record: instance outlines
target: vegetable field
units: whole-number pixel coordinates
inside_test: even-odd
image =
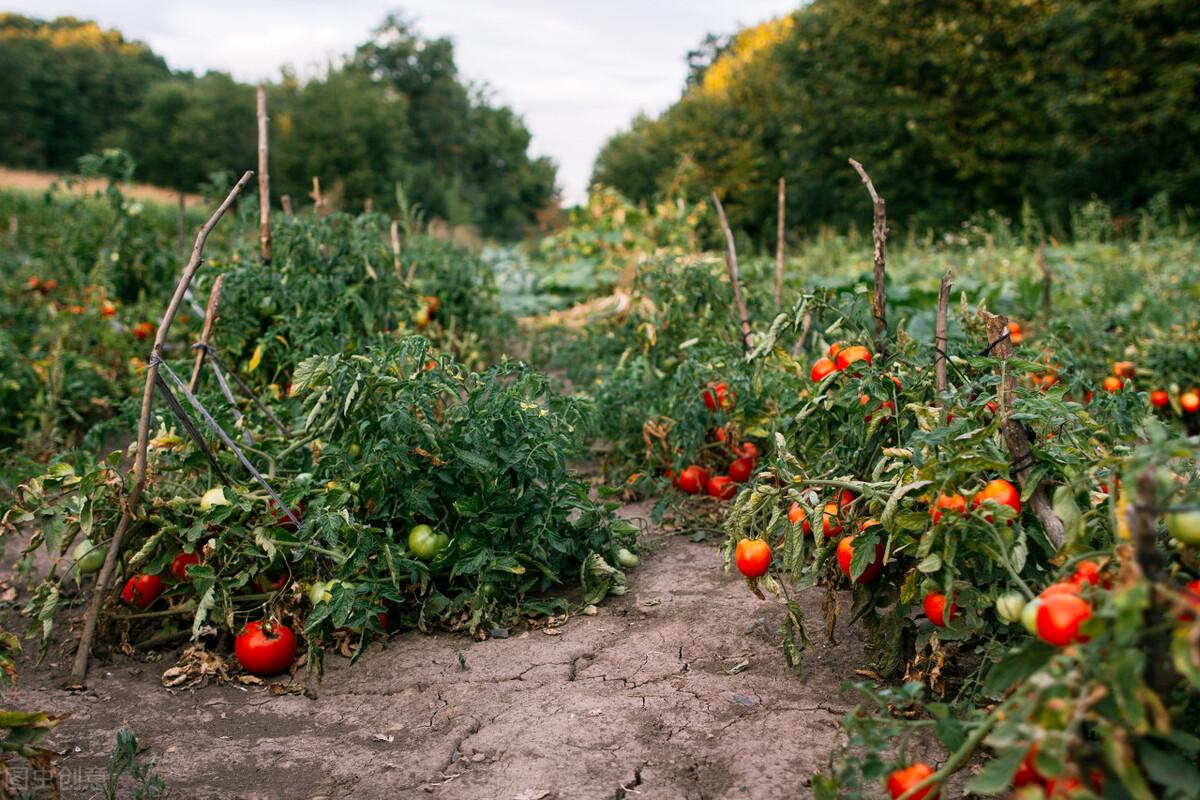
[[[656,202],[635,203],[598,184],[585,203],[521,243],[478,239],[508,222],[452,229],[394,183],[388,199],[324,196],[315,178],[310,204],[271,192],[266,90],[259,87],[257,169],[213,176],[187,209],[125,194],[137,166],[129,153],[107,148],[43,191],[0,191],[0,685],[0,797],[595,797],[1174,800],[1196,797],[1200,776],[1200,247],[1194,212],[1161,194],[1127,215],[1093,198],[1044,223],[1028,206],[1019,220],[981,211],[947,233],[892,224],[869,162],[842,166],[861,199],[859,226],[789,230],[787,181],[769,186],[779,216],[744,226],[778,233],[769,243],[730,227],[725,186],[697,198],[674,182]],[[379,70],[395,54],[363,48]]]

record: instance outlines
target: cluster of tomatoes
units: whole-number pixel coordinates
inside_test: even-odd
[[[747,481],[753,473],[760,455],[758,447],[749,441],[733,446],[735,456],[724,473],[711,475],[702,465],[692,464],[684,468],[676,476],[670,469],[665,472],[675,488],[687,494],[697,495],[704,493],[719,500],[730,500],[736,495],[738,485]],[[707,388],[702,395],[705,406],[711,411],[732,408],[733,398],[725,382],[719,382]],[[725,428],[716,428],[712,435],[721,445],[730,443],[731,433]]]
[[[415,326],[419,329],[424,329],[437,315],[440,309],[440,300],[434,296],[426,296],[421,298],[421,306],[412,314],[412,320]]]
[[[809,375],[813,381],[818,383],[836,372],[843,372],[853,364],[860,361],[864,361],[869,364],[872,362],[872,355],[866,346],[856,345],[845,346],[841,343],[835,343],[829,348],[827,357],[822,357],[814,362]]]
[[[57,279],[51,278],[44,280],[37,276],[31,276],[26,282],[25,286],[28,291],[37,291],[44,297],[49,295],[57,289],[59,285]],[[110,318],[116,315],[117,309],[115,304],[101,295],[99,306],[99,312],[102,318]],[[82,315],[86,313],[88,307],[79,303],[73,303],[66,306],[66,310],[73,315]],[[85,287],[82,294],[84,303],[94,299],[95,287]]]

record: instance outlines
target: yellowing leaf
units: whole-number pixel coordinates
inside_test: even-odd
[[[260,365],[263,355],[263,348],[260,343],[255,349],[250,360],[247,368],[249,372],[254,372]]]

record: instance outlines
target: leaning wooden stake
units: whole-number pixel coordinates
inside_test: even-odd
[[[1002,366],[1002,380],[998,390],[998,411],[1001,421],[1001,431],[1023,492],[1031,477],[1035,463],[1029,439],[1020,423],[1012,419],[1012,399],[1016,385],[1016,376]],[[1046,486],[1043,481],[1034,489],[1029,501],[1029,508],[1042,525],[1048,539],[1057,548],[1061,548],[1065,540],[1064,524],[1054,511],[1046,492]],[[982,311],[991,355],[1004,362],[1013,356],[1012,344],[1008,336],[1008,319],[1004,316]]]
[[[1178,677],[1173,670],[1169,653],[1168,634],[1163,633],[1163,610],[1156,586],[1164,579],[1164,556],[1159,544],[1157,508],[1159,487],[1155,469],[1150,466],[1139,475],[1133,502],[1128,505],[1127,521],[1137,563],[1144,579],[1152,584],[1149,607],[1146,612],[1144,627],[1150,634],[1146,664],[1146,679],[1153,691],[1166,694],[1177,683]]]
[[[219,301],[223,283],[224,274],[218,274],[211,289],[205,312],[205,316],[199,343],[207,345],[209,341],[218,316]],[[197,350],[188,389],[193,393],[197,392],[206,351],[202,348]]]
[[[222,203],[198,232],[191,255],[155,335],[147,369],[137,436],[137,448],[133,470],[134,482],[124,505],[123,513],[115,530],[86,611],[78,647],[74,660],[68,688],[81,688],[84,684],[90,651],[100,611],[116,566],[124,535],[136,517],[138,503],[146,484],[147,456],[155,382],[164,341],[191,281],[202,262],[202,251],[209,234],[253,176],[253,171],[247,171],[236,184]]]
[[[392,250],[394,271],[397,277],[400,277],[402,270],[400,258],[400,245],[398,221],[392,219],[390,227],[391,244]]]
[[[1041,243],[1038,247],[1036,257],[1037,262],[1043,276],[1043,280],[1041,301],[1043,314],[1048,318],[1051,312],[1051,305],[1052,275],[1047,263],[1045,256],[1045,244]]]
[[[272,240],[270,220],[270,196],[268,162],[268,119],[265,87],[260,83],[256,88],[258,139],[258,179],[260,214],[260,234],[261,260],[264,265],[269,265],[272,260]]]
[[[734,238],[721,202],[717,194],[713,191],[712,196],[726,240],[725,259],[741,324],[743,348],[748,350],[751,332],[751,328],[747,311],[740,287],[737,259]]]
[[[778,193],[777,245],[776,254],[775,310],[778,314],[782,309],[782,303],[784,268],[785,228],[785,178],[779,178]]]
[[[939,396],[947,391],[947,343],[948,339],[947,330],[948,300],[951,287],[952,271],[948,269],[941,281],[939,288],[935,328],[935,387]]]
[[[886,204],[884,198],[879,196],[868,174],[862,165],[851,157],[849,162],[859,175],[866,187],[873,203],[874,276],[874,291],[872,305],[872,311],[875,319],[876,339],[876,348],[881,353],[886,353],[887,347],[886,298],[884,283],[886,262],[886,243],[888,232],[886,217]]]

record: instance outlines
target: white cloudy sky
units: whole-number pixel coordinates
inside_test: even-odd
[[[523,115],[534,136],[533,152],[551,156],[559,165],[559,181],[568,204],[582,199],[594,157],[605,138],[623,127],[638,111],[658,112],[677,98],[686,75],[685,55],[709,32],[726,32],[791,11],[797,0],[424,0],[110,0],[103,2],[60,0],[0,0],[0,9],[44,17],[67,15],[93,19],[151,45],[174,69],[221,69],[247,82],[273,78],[285,64],[303,72],[351,50],[390,9],[414,18],[425,35],[449,35],[456,41],[456,61],[466,78],[491,86],[500,99]]]

